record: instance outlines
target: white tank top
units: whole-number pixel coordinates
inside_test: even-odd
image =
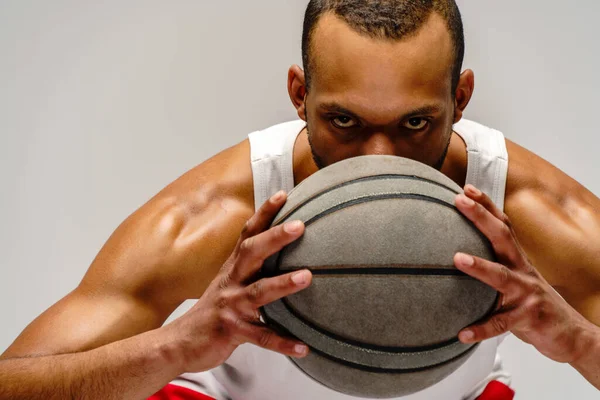
[[[225,364],[213,370],[199,374],[185,374],[175,383],[203,392],[217,399],[252,400],[350,400],[359,398],[334,391],[316,382],[303,373],[285,356],[249,344],[245,344],[237,348]],[[281,124],[249,134],[256,209],[280,189],[289,192],[294,186],[293,165],[293,150],[296,139],[305,126],[305,122],[299,120]],[[499,208],[503,210],[508,164],[508,156],[503,133],[464,119],[454,125],[454,130],[467,143],[468,163],[466,182],[474,185],[488,195]],[[504,337],[497,337],[483,342],[469,359],[451,375],[434,385],[417,393],[399,398],[403,400],[427,400],[434,399],[457,400],[472,400],[479,396],[489,381],[498,380],[510,386],[510,375],[503,370],[501,361],[497,354],[497,348]]]

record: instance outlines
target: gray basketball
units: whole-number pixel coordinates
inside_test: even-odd
[[[454,207],[454,198],[462,189],[437,170],[416,161],[390,156],[364,156],[341,161],[317,172],[291,191],[287,202],[274,220],[273,225],[299,219],[307,225],[303,237],[268,259],[262,267],[262,276],[273,276],[304,268],[312,270],[314,280],[309,288],[262,308],[264,320],[276,328],[305,342],[312,349],[304,359],[289,358],[306,374],[327,387],[349,395],[371,398],[386,398],[403,396],[422,390],[442,380],[465,362],[478,345],[459,343],[457,335],[461,329],[487,316],[495,307],[499,295],[494,289],[466,275],[453,266],[455,252],[463,252],[494,261],[494,254],[489,241]]]

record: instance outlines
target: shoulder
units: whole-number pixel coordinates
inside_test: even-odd
[[[548,161],[506,138],[506,144],[509,162],[506,189],[506,204],[527,203],[533,200],[554,203],[559,206],[565,206],[568,201],[580,195],[587,197],[592,194],[574,179]]]
[[[252,172],[250,158],[250,143],[247,139],[219,153],[190,170],[169,185],[159,193],[149,203],[156,201],[178,202],[181,206],[195,208],[210,199],[236,199],[240,202],[253,206],[253,189]]]
[[[252,173],[250,159],[250,147],[247,139],[227,149],[200,164],[184,174],[164,189],[132,215],[133,219],[140,218],[154,220],[161,220],[159,232],[164,232],[175,230],[170,234],[179,236],[199,219],[207,219],[223,217],[227,220],[248,217],[253,214],[254,202]]]
[[[163,308],[167,315],[185,299],[199,297],[230,253],[246,220],[254,214],[253,191],[249,143],[245,140],[202,163],[178,178],[136,211],[119,226],[100,251],[82,282],[82,288],[94,291],[100,285],[109,285],[114,290],[128,293],[154,307]]]
[[[535,215],[542,215],[549,212],[554,216],[559,217],[566,223],[573,219],[581,206],[598,207],[598,198],[574,179],[552,164],[541,157],[510,140],[506,140],[509,158],[505,200],[506,212],[511,218],[530,219]]]

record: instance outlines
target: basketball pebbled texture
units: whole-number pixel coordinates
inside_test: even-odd
[[[490,243],[454,206],[454,198],[462,189],[440,172],[419,162],[394,156],[362,156],[338,162],[312,175],[289,193],[287,202],[274,219],[273,226],[292,220],[302,220],[306,226],[304,235],[264,262],[262,276],[273,276],[309,267],[313,274],[313,282],[307,289],[265,306],[261,311],[266,322],[306,343],[312,350],[304,359],[289,358],[306,374],[322,384],[343,393],[366,398],[389,398],[411,394],[439,382],[463,364],[478,345],[460,343],[457,338],[459,330],[487,316],[495,307],[499,294],[487,285],[466,275],[453,266],[455,252],[463,252],[491,260],[496,260]]]

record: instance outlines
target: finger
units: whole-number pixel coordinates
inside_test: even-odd
[[[246,223],[242,230],[238,244],[238,245],[246,239],[256,235],[268,229],[272,221],[287,199],[287,194],[283,191],[279,191],[265,202],[251,218]]]
[[[523,257],[516,243],[516,240],[509,226],[495,216],[482,205],[465,195],[462,194],[457,196],[455,204],[458,209],[489,239],[500,262],[511,267],[519,266],[523,264]]]
[[[284,247],[300,237],[304,231],[304,224],[300,221],[293,221],[280,225],[276,226],[255,236],[249,238],[243,241],[240,246],[232,273],[234,279],[239,282],[243,282],[256,274],[268,257],[279,251]]]
[[[522,308],[515,308],[504,312],[495,314],[483,322],[472,325],[460,331],[458,336],[460,341],[464,343],[471,343],[483,341],[503,334],[510,331],[512,329],[525,317]]]
[[[465,195],[480,204],[494,216],[503,222],[504,219],[504,212],[500,211],[489,197],[474,186],[470,184],[465,186]]]
[[[470,184],[465,186],[465,193],[467,196],[480,204],[494,216],[504,223],[508,228],[514,238],[516,238],[512,224],[510,220],[506,214],[500,210],[490,198],[484,193],[479,190],[474,186]],[[518,241],[515,241],[515,244],[520,253],[524,255],[524,251]]]
[[[232,280],[231,273],[235,266],[235,262],[234,261],[237,256],[243,243],[250,238],[262,232],[268,228],[274,218],[285,202],[287,198],[286,192],[282,190],[278,192],[265,202],[253,216],[245,223],[237,242],[231,255],[222,268],[225,272],[224,279],[227,282]]]
[[[265,349],[277,352],[287,356],[299,358],[306,356],[308,352],[308,346],[297,340],[283,337],[279,335],[271,329],[265,326],[259,326],[247,323],[240,323],[238,326],[238,331],[243,341],[256,345]]]
[[[512,298],[519,297],[524,290],[524,283],[515,272],[503,265],[480,258],[462,253],[457,253],[454,257],[454,262],[456,267],[463,272],[479,280],[503,294]]]
[[[304,289],[310,285],[312,280],[312,273],[308,270],[302,270],[271,278],[264,278],[248,286],[245,290],[246,299],[254,309],[258,308]]]

